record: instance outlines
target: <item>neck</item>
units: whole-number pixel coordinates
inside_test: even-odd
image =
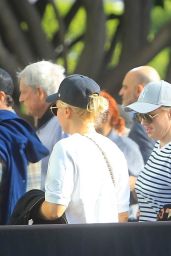
[[[70,127],[70,134],[78,133],[82,135],[87,135],[93,132],[95,132],[94,123],[81,123],[77,125],[74,124],[74,125]]]
[[[108,126],[104,128],[106,129],[103,130],[103,134],[104,136],[108,136],[112,129],[112,127]]]
[[[169,127],[165,135],[166,136],[162,136],[164,137],[160,140],[160,147],[162,147],[169,143],[170,141],[171,143],[171,127]]]
[[[40,104],[39,108],[38,106],[36,111],[35,113],[34,116],[35,119],[40,119],[45,115],[48,110],[50,111],[49,106],[49,104],[45,103],[47,104]]]
[[[0,109],[3,110],[13,111],[15,110],[11,107],[3,105],[0,105]]]
[[[108,136],[112,129],[112,127],[106,123],[104,123],[101,127],[97,128],[97,131],[101,134],[105,136]]]

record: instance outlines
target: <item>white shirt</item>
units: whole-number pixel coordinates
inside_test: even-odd
[[[95,143],[86,137],[79,134],[75,134],[58,142],[54,147],[51,155],[49,161],[48,171],[46,180],[45,193],[45,200],[49,202],[64,205],[68,208],[65,211],[68,223],[95,223],[118,222],[118,213],[128,211],[129,207],[129,184],[128,171],[125,157],[118,147],[109,139],[99,134],[94,132],[91,136],[103,150],[111,166],[115,181],[115,187],[112,181],[105,159]]]

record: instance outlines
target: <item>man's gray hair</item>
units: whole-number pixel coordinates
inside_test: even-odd
[[[60,84],[65,77],[64,72],[66,71],[65,70],[61,65],[55,64],[49,61],[41,60],[43,61],[36,62],[28,65],[21,71],[17,73],[18,81],[22,80],[26,85],[31,87],[34,88],[41,88],[49,95],[53,94],[57,92]]]

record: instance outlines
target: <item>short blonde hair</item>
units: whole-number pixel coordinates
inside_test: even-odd
[[[84,120],[85,119],[89,119],[93,121],[95,121],[97,117],[103,113],[108,110],[108,101],[102,96],[97,94],[93,94],[89,96],[89,102],[86,109],[84,109],[77,107],[71,105],[64,102],[60,100],[58,100],[58,104],[61,106],[67,107],[71,107],[74,111],[80,118]]]

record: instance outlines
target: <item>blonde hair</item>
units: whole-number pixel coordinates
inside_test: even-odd
[[[77,107],[71,105],[64,102],[60,100],[58,102],[60,106],[69,107],[71,107],[78,116],[83,120],[88,119],[93,121],[101,114],[108,110],[108,101],[103,97],[97,94],[93,94],[89,96],[89,101],[86,109],[84,109]]]

